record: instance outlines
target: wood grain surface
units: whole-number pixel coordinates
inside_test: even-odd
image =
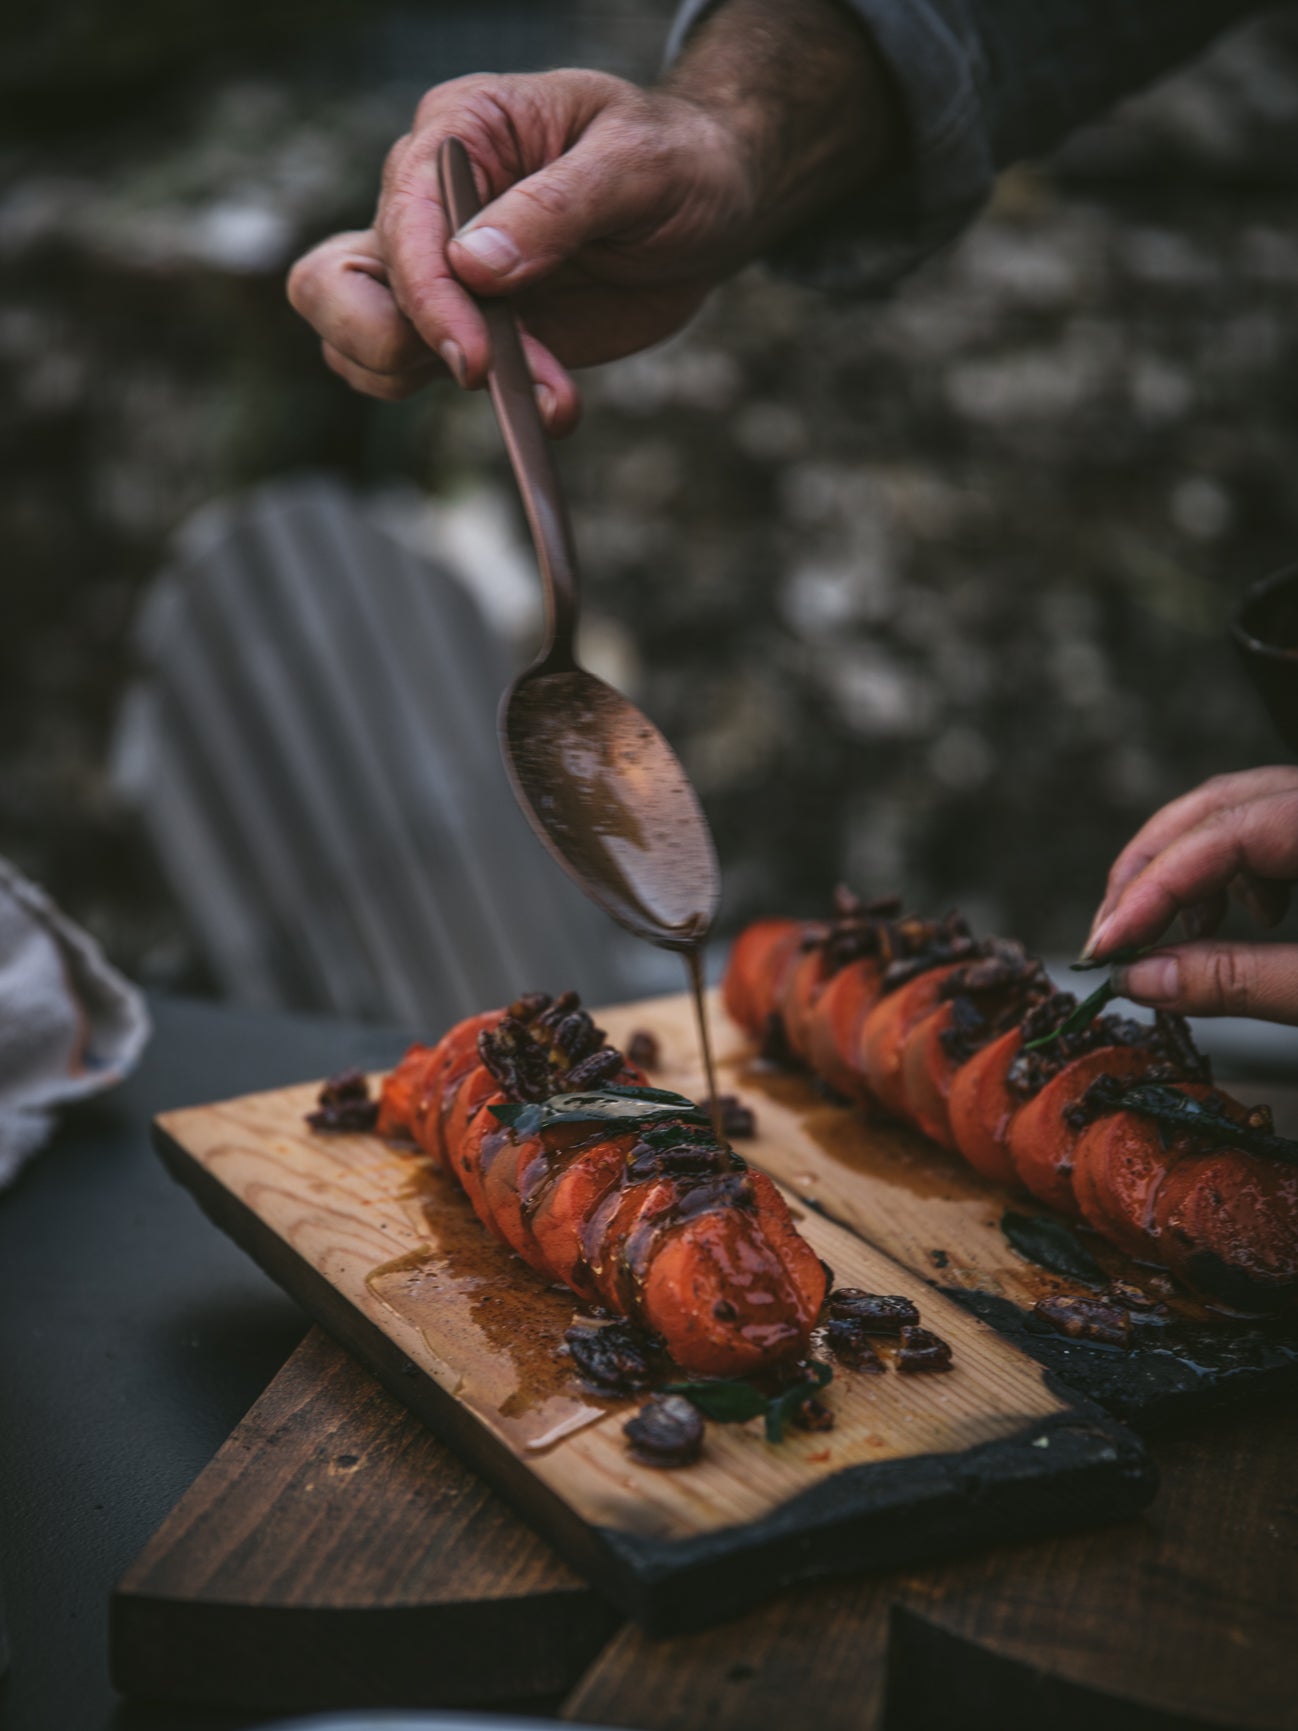
[[[1199,1420],[1189,1435],[1162,1438],[1155,1449],[1162,1482],[1157,1500],[1137,1521],[1069,1537],[1004,1547],[962,1564],[792,1591],[722,1628],[654,1643],[629,1626],[611,1641],[564,1706],[565,1719],[650,1731],[786,1731],[791,1724],[836,1731],[959,1731],[988,1725],[1007,1731],[1293,1731],[1298,1725],[1298,1645],[1293,1638],[1298,1592],[1298,1499],[1292,1478],[1298,1407],[1285,1403],[1249,1417],[1222,1414]]]
[[[112,1679],[120,1691],[152,1698],[262,1709],[362,1705],[486,1707],[549,1701],[571,1687],[620,1620],[611,1607],[569,1569],[405,1408],[391,1399],[355,1359],[314,1328],[122,1578],[110,1607]]]
[[[1131,1512],[1153,1489],[1132,1436],[1048,1383],[1038,1364],[854,1233],[812,1211],[800,1210],[803,1233],[844,1284],[913,1297],[925,1322],[951,1343],[957,1368],[950,1376],[874,1377],[840,1369],[826,1396],[835,1429],[768,1445],[758,1424],[709,1427],[704,1456],[690,1469],[661,1473],[631,1460],[621,1435],[629,1404],[597,1400],[578,1387],[558,1350],[574,1309],[571,1294],[545,1286],[480,1227],[458,1189],[420,1157],[395,1151],[372,1136],[315,1136],[303,1123],[316,1089],[310,1085],[166,1115],[158,1124],[160,1145],[173,1170],[217,1219],[319,1318],[632,1615],[659,1626],[718,1618],[793,1577],[928,1556],[1010,1529],[1040,1531]],[[756,1155],[766,1165],[769,1131]]]

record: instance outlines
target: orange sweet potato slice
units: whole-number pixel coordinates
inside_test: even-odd
[[[833,975],[820,993],[808,1018],[805,1038],[807,1063],[826,1083],[849,1099],[869,1100],[869,1093],[859,1068],[860,1031],[867,1013],[879,1001],[882,966],[872,958],[863,958],[849,964]]]
[[[942,1002],[917,1021],[905,1039],[902,1050],[900,1090],[906,1113],[922,1132],[944,1147],[954,1151],[956,1147],[948,1103],[952,1085],[961,1065],[944,1050],[941,1036],[951,1025],[954,1011],[951,1002]]]
[[[1102,1046],[1065,1064],[1035,1095],[1023,1103],[1013,1117],[1008,1130],[1008,1154],[1021,1183],[1040,1200],[1068,1214],[1078,1213],[1072,1182],[1074,1152],[1082,1130],[1067,1123],[1066,1109],[1080,1102],[1089,1087],[1101,1075],[1135,1078],[1146,1073],[1154,1060],[1147,1048],[1140,1046]]]
[[[903,985],[885,994],[866,1016],[860,1030],[859,1061],[864,1079],[872,1094],[887,1111],[898,1117],[906,1116],[906,1103],[901,1065],[904,1045],[907,1037],[918,1021],[936,1007],[941,984],[960,964],[950,964],[929,969]]]
[[[1006,1075],[1021,1046],[1021,1032],[1016,1028],[997,1038],[974,1055],[955,1074],[947,1100],[948,1116],[955,1148],[982,1176],[1002,1184],[1015,1183],[1016,1174],[1008,1152],[1008,1137],[1011,1121],[1020,1103],[1007,1087]]]
[[[786,969],[799,953],[805,924],[791,919],[767,919],[755,922],[740,933],[733,945],[722,985],[723,1003],[732,1019],[751,1034],[760,1037],[764,1034],[768,1017],[776,1008]]]

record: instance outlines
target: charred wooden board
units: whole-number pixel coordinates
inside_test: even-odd
[[[1144,1430],[1202,1409],[1233,1405],[1298,1389],[1298,1331],[1293,1324],[1206,1318],[1192,1305],[1167,1328],[1138,1330],[1131,1350],[1065,1338],[1030,1317],[1042,1296],[1086,1293],[1086,1285],[1046,1270],[1017,1253],[1001,1228],[1006,1210],[1050,1217],[1047,1208],[986,1180],[959,1158],[901,1125],[867,1121],[859,1108],[834,1102],[809,1075],[776,1070],[756,1059],[751,1041],[731,1022],[717,1000],[713,1017],[721,1087],[740,1096],[754,1110],[758,1134],[741,1149],[811,1207],[837,1220],[1007,1335],[1063,1382]],[[642,1027],[657,1036],[661,1059],[650,1080],[692,1095],[702,1090],[690,1001],[684,995],[601,1011],[599,1019],[616,1045]],[[1149,1275],[1092,1233],[1083,1240],[1107,1276],[1148,1283]]]
[[[723,1618],[786,1583],[812,1575],[894,1566],[981,1543],[1119,1518],[1144,1505],[1154,1486],[1138,1441],[1091,1404],[1052,1388],[1039,1366],[953,1302],[848,1230],[811,1211],[801,1225],[842,1284],[908,1295],[953,1349],[957,1368],[950,1375],[872,1377],[841,1370],[827,1395],[836,1428],[769,1445],[758,1426],[710,1426],[704,1457],[693,1467],[663,1473],[634,1463],[620,1433],[630,1407],[583,1394],[558,1350],[574,1309],[570,1293],[545,1286],[480,1227],[454,1183],[370,1136],[313,1136],[302,1122],[316,1091],[306,1086],[166,1115],[157,1125],[158,1146],[171,1169],[223,1227],[590,1579],[651,1629],[694,1627]]]
[[[1292,1463],[1297,1407],[1285,1401],[1249,1415],[1221,1413],[1154,1443],[1161,1490],[1139,1521],[1002,1549],[920,1573],[812,1586],[778,1598],[719,1629],[656,1643],[628,1625],[603,1650],[565,1705],[562,1718],[597,1725],[634,1725],[646,1731],[778,1731],[804,1725],[824,1731],[956,1731],[985,1727],[1009,1731],[1298,1731],[1298,1657],[1292,1633],[1298,1574]]]
[[[493,1707],[547,1703],[573,1686],[620,1620],[613,1608],[567,1567],[405,1408],[390,1398],[360,1364],[318,1329],[311,1332],[119,1582],[110,1609],[112,1679],[121,1692],[154,1699],[262,1710],[356,1706]]]

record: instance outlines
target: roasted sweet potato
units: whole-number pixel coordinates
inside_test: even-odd
[[[1074,1059],[1060,1070],[1014,1114],[1008,1130],[1008,1156],[1021,1183],[1040,1200],[1064,1213],[1078,1213],[1072,1182],[1073,1157],[1080,1130],[1069,1125],[1065,1113],[1080,1101],[1093,1081],[1101,1075],[1135,1078],[1147,1073],[1153,1061],[1147,1048],[1136,1046],[1103,1046]]]
[[[949,1121],[957,1151],[985,1177],[999,1183],[1014,1183],[1017,1177],[1008,1152],[1008,1137],[1011,1120],[1020,1103],[1007,1087],[1007,1073],[1022,1045],[1022,1035],[1015,1028],[983,1048],[961,1067],[953,1081],[947,1100]]]
[[[886,993],[865,1017],[861,1028],[859,1050],[860,1069],[870,1092],[886,1110],[899,1118],[907,1115],[902,1063],[905,1041],[915,1025],[938,1005],[941,982],[954,972],[958,963],[930,968],[905,984]]]
[[[602,1038],[571,997],[556,1004],[551,1022],[543,1019],[550,1000],[529,1000],[451,1031],[443,1042],[408,1054],[385,1085],[381,1108],[387,1133],[417,1133],[420,1143],[442,1153],[483,1223],[544,1277],[562,1280],[582,1297],[640,1321],[663,1339],[682,1370],[702,1374],[741,1374],[805,1349],[824,1295],[826,1277],[820,1261],[800,1237],[779,1191],[696,1125],[658,1122],[653,1139],[600,1122],[552,1125],[530,1133],[505,1126],[491,1110],[519,1098],[510,1088],[527,1086],[526,1100],[546,1099],[547,1066],[554,1066],[553,1092],[579,1087],[592,1062],[604,1085],[643,1084],[643,1074],[598,1043]]]
[[[951,1028],[954,1008],[950,1002],[942,1002],[919,1019],[906,1037],[902,1048],[900,1090],[906,1114],[925,1135],[954,1152],[956,1148],[948,1101],[953,1083],[962,1066],[944,1050],[941,1036]]]
[[[874,958],[863,958],[848,964],[829,979],[810,1012],[805,1039],[807,1063],[833,1088],[848,1098],[866,1102],[871,1098],[859,1066],[860,1034],[865,1017],[880,999],[883,966]]]
[[[813,1015],[820,996],[828,983],[822,950],[817,946],[800,952],[786,974],[777,1005],[781,1018],[786,1043],[793,1055],[804,1063],[809,1061],[809,1041]]]
[[[797,958],[806,929],[804,922],[789,919],[770,919],[756,922],[745,929],[734,942],[722,984],[723,1003],[732,1020],[759,1039],[764,1035],[769,1015],[776,1010],[787,970]]]

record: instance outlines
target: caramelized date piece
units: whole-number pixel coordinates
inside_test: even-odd
[[[866,1329],[859,1321],[851,1318],[830,1319],[824,1333],[825,1344],[837,1360],[846,1367],[865,1374],[878,1375],[884,1374],[886,1368],[868,1337]]]
[[[756,1118],[753,1110],[733,1094],[722,1094],[714,1100],[708,1099],[701,1102],[702,1109],[711,1117],[715,1108],[719,1116],[721,1133],[727,1140],[750,1138],[756,1136]]]
[[[859,1289],[844,1288],[830,1294],[826,1311],[833,1321],[850,1321],[864,1334],[899,1335],[904,1327],[919,1325],[919,1312],[911,1300],[903,1296],[870,1294]]]
[[[622,1428],[631,1453],[641,1464],[657,1468],[676,1468],[692,1464],[700,1455],[704,1434],[704,1420],[694,1406],[681,1395],[658,1395],[650,1399]]]
[[[334,1133],[367,1133],[375,1130],[379,1112],[379,1101],[370,1099],[368,1081],[364,1073],[354,1069],[349,1069],[327,1080],[320,1090],[316,1110],[306,1116],[307,1124],[315,1131]]]
[[[597,1327],[576,1325],[567,1330],[564,1337],[573,1363],[586,1383],[596,1392],[617,1395],[629,1394],[651,1386],[653,1375],[651,1365],[653,1342],[643,1331],[626,1322]]]
[[[951,1348],[946,1342],[927,1329],[919,1326],[906,1326],[901,1329],[901,1341],[896,1368],[900,1374],[912,1374],[949,1371],[953,1369]]]
[[[626,1051],[626,1056],[631,1063],[643,1069],[655,1069],[660,1063],[660,1044],[655,1034],[645,1029],[638,1029],[631,1034]]]

